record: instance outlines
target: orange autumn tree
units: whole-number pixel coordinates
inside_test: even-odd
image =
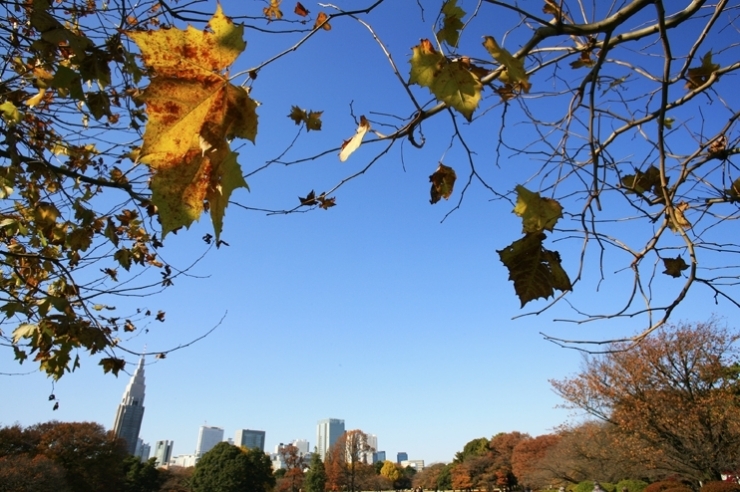
[[[624,351],[625,345],[617,345],[607,354],[589,359],[584,370],[574,377],[552,382],[555,389],[569,404],[615,426],[621,448],[637,454],[643,462],[657,470],[678,475],[697,482],[720,480],[725,471],[735,469],[740,461],[740,407],[738,379],[740,375],[737,342],[740,338],[737,332],[721,327],[715,320],[704,323],[668,327],[631,350]]]
[[[739,217],[740,181],[734,160],[740,151],[737,123],[740,111],[732,76],[740,70],[733,5],[724,0],[680,2],[641,0],[616,5],[578,0],[544,0],[525,5],[488,0],[472,11],[459,0],[441,0],[433,7],[439,15],[426,16],[420,4],[403,12],[418,21],[418,44],[391,48],[373,26],[396,18],[392,1],[379,0],[328,6],[316,11],[280,0],[199,9],[169,0],[120,1],[24,0],[0,4],[4,28],[0,33],[4,77],[0,89],[0,258],[0,339],[18,361],[30,360],[54,379],[79,366],[81,355],[94,354],[106,372],[123,369],[126,339],[152,320],[163,322],[166,314],[154,306],[124,304],[126,311],[116,311],[121,295],[149,296],[172,286],[185,269],[170,264],[160,250],[169,236],[208,213],[214,229],[203,241],[223,246],[227,203],[262,212],[287,213],[339,207],[349,181],[359,180],[383,161],[429,145],[424,128],[447,131],[448,157],[420,163],[431,203],[452,213],[479,190],[493,200],[492,214],[516,214],[520,228],[494,247],[520,304],[540,313],[564,302],[573,309],[572,321],[639,320],[641,330],[629,339],[636,342],[668,321],[679,306],[703,292],[738,307],[736,254],[740,246],[726,230]],[[370,33],[373,42],[362,50],[377,50],[396,85],[393,114],[377,110],[390,94],[379,90],[376,103],[364,101],[353,125],[329,136],[335,148],[300,151],[302,139],[326,130],[324,108],[305,109],[281,95],[259,109],[300,128],[284,148],[298,153],[265,162],[253,162],[233,150],[234,140],[258,141],[257,102],[270,91],[260,83],[270,71],[284,70],[275,61],[303,56],[309,38],[337,35],[339,22]],[[359,168],[311,176],[284,205],[254,206],[240,201],[249,176],[319,162],[334,166],[358,162]],[[231,69],[248,40],[270,52],[241,73]],[[322,69],[301,73],[302,85],[322,88]],[[605,300],[601,313],[590,312],[594,294]],[[590,341],[549,338],[568,346]],[[276,49],[274,39],[289,39],[288,47]],[[283,135],[286,127],[276,125],[268,134]],[[555,247],[555,240],[574,243],[575,247]],[[337,61],[329,51],[319,58]]]
[[[339,490],[343,487],[352,492],[356,490],[360,483],[362,476],[367,473],[375,473],[372,469],[372,454],[375,450],[369,445],[367,434],[358,429],[344,432],[331,447],[327,455],[325,463],[327,476],[327,489],[332,490]]]

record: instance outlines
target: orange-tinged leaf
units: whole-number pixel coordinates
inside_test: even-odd
[[[152,203],[158,211],[164,235],[183,226],[187,227],[205,211],[210,210],[218,244],[226,204],[234,188],[247,187],[236,160],[236,154],[230,151],[229,141],[236,137],[255,140],[257,129],[256,102],[251,99],[247,90],[233,84],[222,74],[247,45],[242,38],[244,26],[236,26],[223,14],[220,5],[209,23],[210,31],[167,29],[156,31],[128,33],[142,51],[142,57],[151,74],[150,84],[137,99],[146,105],[148,119],[139,156],[139,161],[148,164],[154,173],[152,180]]]
[[[224,14],[219,4],[216,12],[208,24],[210,31],[201,31],[190,26],[185,30],[173,28],[154,31],[135,31],[126,33],[137,45],[141,51],[143,63],[154,71],[155,76],[165,76],[188,79],[207,76],[224,70],[231,65],[247,46],[243,38],[243,26],[237,26]]]
[[[294,12],[295,13],[300,16],[305,17],[309,15],[309,11],[299,2],[297,2],[295,7]]]
[[[266,17],[271,20],[276,19],[281,19],[283,16],[283,14],[279,7],[282,0],[270,0],[270,6],[263,9],[263,12]]]
[[[343,162],[360,146],[365,135],[370,128],[370,125],[363,114],[360,119],[360,123],[355,135],[350,139],[343,142],[339,156],[340,161]]]
[[[318,15],[314,25],[314,29],[316,29],[320,27],[327,31],[331,30],[331,25],[327,22],[328,18],[327,14],[323,13],[325,12],[320,12]]]
[[[451,196],[456,178],[456,173],[452,168],[440,163],[437,169],[429,178],[430,182],[432,183],[431,190],[431,196],[430,203],[435,204],[443,197],[446,201]]]

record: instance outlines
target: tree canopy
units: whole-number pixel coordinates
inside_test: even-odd
[[[208,213],[214,230],[202,240],[220,246],[226,243],[226,208],[281,214],[328,210],[340,205],[349,187],[383,162],[444,140],[441,162],[428,162],[431,204],[446,203],[445,217],[481,195],[519,218],[521,232],[506,234],[509,244],[497,251],[522,306],[533,306],[536,314],[566,301],[576,322],[621,318],[639,319],[637,341],[666,322],[678,306],[704,289],[718,301],[736,306],[737,265],[731,260],[740,246],[726,230],[738,216],[740,177],[737,172],[739,102],[733,77],[739,68],[735,7],[725,0],[674,2],[639,0],[613,3],[543,0],[532,5],[496,0],[467,4],[459,0],[438,1],[430,20],[427,4],[402,11],[434,29],[417,32],[417,46],[389,46],[375,27],[394,19],[392,1],[378,0],[308,9],[276,0],[223,7],[200,2],[184,5],[166,0],[91,2],[32,0],[0,6],[5,26],[0,33],[4,77],[0,89],[0,178],[2,258],[0,335],[20,362],[29,357],[55,379],[78,366],[80,351],[99,355],[104,371],[118,372],[123,366],[124,338],[151,320],[164,321],[165,312],[150,308],[113,313],[120,295],[149,295],[171,286],[188,268],[170,264],[160,250],[168,238]],[[308,41],[331,34],[341,24],[370,34],[404,103],[386,107],[383,91],[363,91],[362,103],[346,102],[355,126],[329,135],[319,152],[300,145],[324,131],[328,117],[320,107],[303,109],[297,94],[271,94],[261,81],[284,69],[278,61],[300,57]],[[278,168],[294,171],[318,162],[339,166],[350,161],[359,163],[277,187],[263,205],[243,198],[249,181]],[[259,134],[283,134],[295,124],[299,130],[269,162],[251,162],[241,140],[259,144]],[[249,43],[262,58],[243,70],[232,70]],[[608,291],[596,313],[589,299]],[[275,48],[274,38],[287,41],[288,48]],[[322,77],[320,69],[300,77]]]
[[[242,449],[226,442],[221,442],[202,456],[196,465],[190,484],[192,492],[238,492],[242,491],[269,492],[275,484],[271,462],[268,456],[258,448]]]
[[[14,483],[22,483],[30,490],[53,490],[70,490],[83,492],[122,491],[132,483],[127,481],[124,471],[124,461],[127,456],[125,443],[106,431],[101,425],[89,422],[59,422],[53,421],[22,428],[18,425],[0,428],[0,477],[4,477],[0,482],[7,483],[11,490],[23,490],[12,488]]]
[[[671,473],[698,482],[721,480],[724,472],[736,469],[740,460],[740,411],[738,405],[738,356],[736,343],[740,334],[717,326],[715,321],[692,325],[684,325],[663,329],[653,338],[646,340],[631,350],[624,350],[624,345],[616,345],[612,353],[590,359],[582,373],[572,378],[552,383],[556,391],[575,408],[579,408],[613,425],[617,430],[620,447],[659,471]]]

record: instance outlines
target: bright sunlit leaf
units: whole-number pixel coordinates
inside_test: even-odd
[[[229,67],[247,45],[243,40],[243,26],[237,26],[224,15],[219,5],[205,32],[189,27],[185,31],[173,28],[150,32],[134,32],[128,33],[142,51],[142,58],[152,73],[151,82],[138,99],[147,105],[148,120],[139,157],[140,161],[149,165],[154,172],[151,184],[152,202],[157,208],[162,226],[162,235],[196,221],[206,209],[210,210],[218,243],[225,206],[232,191],[246,184],[228,142],[235,137],[245,138],[254,142],[257,130],[256,104],[243,87],[233,85],[221,72]]]
[[[355,134],[351,139],[347,140],[342,144],[339,156],[340,161],[343,162],[360,146],[365,135],[370,128],[370,125],[363,114],[360,118],[360,123]]]

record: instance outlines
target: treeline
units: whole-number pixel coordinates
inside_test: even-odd
[[[128,455],[124,442],[105,430],[100,424],[87,422],[68,423],[54,421],[23,428],[17,425],[0,428],[0,492],[189,492],[186,481],[178,470],[156,469],[154,458],[142,463],[139,458]]]
[[[650,483],[645,492],[735,492],[740,463],[740,361],[738,357],[739,335],[712,322],[667,328],[635,346],[615,344],[605,354],[587,359],[581,374],[552,384],[558,393],[574,407],[592,415],[595,419],[536,437],[516,431],[470,440],[449,464],[434,464],[419,471],[390,462],[370,464],[373,450],[364,431],[354,430],[344,433],[328,451],[323,461],[314,453],[309,463],[293,445],[280,449],[285,468],[273,472],[270,459],[261,451],[245,450],[223,442],[204,455],[193,469],[163,470],[155,468],[153,460],[143,463],[127,455],[124,446],[98,424],[49,422],[24,429],[18,426],[0,428],[0,492],[270,492],[311,492],[406,489],[420,487],[433,490],[556,490],[562,487],[569,492],[591,492],[597,479],[606,492],[639,492]]]

